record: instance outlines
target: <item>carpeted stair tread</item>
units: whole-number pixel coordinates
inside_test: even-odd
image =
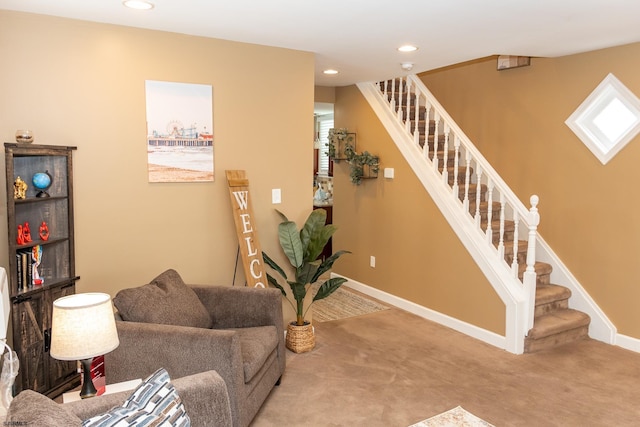
[[[536,305],[540,305],[547,304],[560,300],[565,300],[571,297],[571,291],[567,287],[551,284],[546,285],[538,285],[536,289]]]
[[[539,317],[535,319],[534,327],[529,332],[527,338],[534,340],[540,339],[566,331],[580,328],[589,325],[590,318],[586,313],[571,309],[566,309],[553,312]]]
[[[534,270],[538,276],[545,275],[550,275],[553,269],[551,265],[547,263],[543,262],[536,261],[534,265]],[[523,264],[519,264],[519,276],[521,279],[526,269],[526,264],[522,263]]]

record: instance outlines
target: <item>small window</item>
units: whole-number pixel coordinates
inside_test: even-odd
[[[329,167],[330,161],[328,155],[328,137],[329,129],[333,128],[334,125],[333,114],[318,117],[318,122],[319,144],[320,142],[318,153],[318,173],[321,175],[329,175]]]

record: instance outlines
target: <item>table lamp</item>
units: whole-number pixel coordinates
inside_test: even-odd
[[[56,299],[53,304],[51,345],[50,354],[53,358],[60,360],[81,360],[83,372],[83,383],[80,395],[82,399],[95,396],[97,392],[91,378],[91,366],[92,358],[109,352],[115,349],[119,344],[114,315],[110,295],[103,293],[82,293]]]

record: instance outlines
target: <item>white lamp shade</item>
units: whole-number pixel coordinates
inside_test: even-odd
[[[53,302],[52,331],[50,355],[54,358],[60,360],[82,360],[105,354],[115,349],[119,344],[114,315],[110,295],[103,293],[82,293],[59,298]]]

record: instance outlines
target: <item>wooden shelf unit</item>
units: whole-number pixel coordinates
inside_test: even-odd
[[[19,373],[14,386],[14,395],[25,389],[31,389],[51,397],[57,396],[80,383],[76,362],[53,359],[49,353],[51,334],[51,319],[53,303],[57,298],[75,293],[75,282],[80,279],[75,273],[75,264],[72,153],[77,147],[9,143],[5,143],[5,165],[7,188],[7,206],[9,269],[8,274],[12,307],[11,327],[14,348],[20,361]],[[45,283],[35,286],[31,280],[18,279],[18,253],[31,252],[38,244],[42,250],[41,262],[37,269]],[[36,197],[38,191],[32,183],[33,174],[46,171],[52,178],[51,186],[46,190],[50,197]],[[27,185],[26,198],[17,200],[14,196],[14,183],[19,176]],[[31,241],[18,245],[18,226],[29,222]],[[49,228],[49,239],[42,240],[38,229],[44,220]]]

